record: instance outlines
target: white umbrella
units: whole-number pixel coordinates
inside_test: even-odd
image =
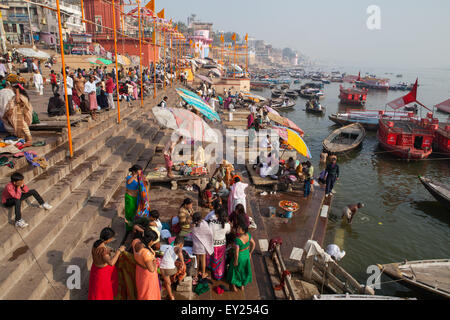
[[[50,55],[48,53],[30,48],[20,48],[16,51],[21,55],[22,55],[26,57],[41,59],[49,59],[50,57]]]
[[[164,108],[155,106],[152,111],[157,121],[163,126],[174,130],[178,134],[196,141],[201,141],[205,142],[218,143],[218,137],[215,131],[201,118],[188,110],[180,108]]]

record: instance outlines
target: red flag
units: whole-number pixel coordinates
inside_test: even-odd
[[[356,81],[361,81],[360,72],[358,73],[358,77]]]
[[[390,102],[387,105],[394,109],[398,109],[412,102],[416,102],[418,79],[416,79],[416,81],[413,87],[409,93],[404,96]]]

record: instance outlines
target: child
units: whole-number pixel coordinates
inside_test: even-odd
[[[5,207],[10,207],[15,206],[15,226],[23,228],[27,227],[28,225],[21,217],[21,202],[26,199],[32,196],[37,200],[41,207],[47,210],[49,210],[53,207],[44,201],[36,190],[30,190],[24,183],[24,176],[17,172],[11,175],[11,182],[7,184],[2,194],[2,202]]]
[[[168,294],[170,301],[175,299],[173,295],[171,285],[171,281],[170,276],[177,274],[177,268],[175,264],[178,258],[181,263],[181,270],[185,267],[183,255],[182,250],[184,243],[184,237],[180,236],[177,236],[174,242],[174,246],[170,246],[164,253],[160,266],[160,270],[164,281],[164,285]]]

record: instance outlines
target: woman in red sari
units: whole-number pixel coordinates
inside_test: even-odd
[[[112,241],[116,233],[110,228],[104,228],[101,232],[100,239],[95,242],[92,249],[92,253],[93,261],[90,273],[89,283],[88,300],[113,300],[115,295],[117,294],[117,284],[118,286],[117,272],[115,265],[121,252],[125,251],[125,246],[121,246],[111,259],[111,253],[112,249],[105,246]]]

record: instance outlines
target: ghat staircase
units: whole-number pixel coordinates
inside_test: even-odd
[[[124,178],[129,168],[136,163],[145,168],[154,154],[156,146],[166,141],[168,137],[154,120],[151,109],[163,94],[169,96],[169,103],[175,103],[176,94],[174,90],[159,94],[156,100],[148,99],[143,108],[136,102],[134,107],[121,106],[122,121],[117,124],[117,112],[111,111],[100,114],[97,121],[82,122],[72,129],[74,156],[67,157],[68,149],[67,135],[62,134],[44,149],[49,166],[46,170],[35,168],[23,161],[7,173],[3,166],[0,176],[0,183],[3,187],[10,179],[10,175],[16,171],[22,173],[29,188],[38,190],[44,200],[54,207],[49,211],[39,208],[35,200],[22,203],[22,217],[30,225],[23,229],[15,228],[13,208],[0,207],[0,299],[6,300],[11,299],[87,299],[87,291],[89,279],[89,270],[92,263],[91,252],[92,244],[99,236],[100,231],[107,226],[112,226],[117,233],[115,241],[120,241],[124,234],[123,216],[124,202]],[[67,278],[71,275],[66,272],[71,265],[79,266],[81,273],[81,290],[69,290],[66,284]]]

